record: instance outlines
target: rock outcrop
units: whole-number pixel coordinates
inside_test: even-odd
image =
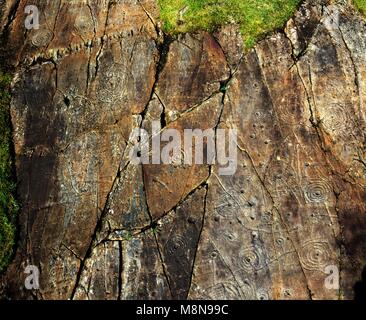
[[[343,1],[333,5],[321,0],[306,0],[283,31],[272,34],[248,52],[243,52],[243,42],[236,25],[227,25],[213,34],[199,32],[171,38],[159,29],[159,10],[156,0],[90,1],[31,1],[40,9],[40,29],[27,31],[24,27],[24,10],[27,0],[2,3],[1,31],[6,34],[7,42],[2,54],[14,71],[11,109],[19,200],[22,206],[19,221],[19,239],[15,257],[3,279],[6,298],[16,299],[353,299],[355,286],[366,264],[366,161],[365,157],[366,95],[366,21]],[[129,133],[136,127],[149,128],[151,121],[159,121],[163,130],[192,128],[205,129],[236,129],[238,133],[238,168],[233,176],[219,176],[218,165],[135,165],[128,159],[132,147]],[[26,265],[36,265],[40,271],[40,289],[31,292],[24,287]],[[329,266],[339,271],[340,287],[335,289],[325,285]]]

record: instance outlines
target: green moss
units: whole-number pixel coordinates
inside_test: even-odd
[[[11,78],[0,71],[0,273],[4,270],[12,257],[15,238],[15,225],[18,208],[14,197],[15,185],[13,182],[12,159],[12,144],[11,127],[9,110],[10,98],[9,87]]]
[[[355,6],[362,14],[366,15],[366,0],[353,0]]]
[[[159,2],[164,31],[171,34],[183,33],[198,30],[198,29],[211,31],[218,27],[231,22],[239,24],[241,32],[243,36],[246,48],[252,47],[258,40],[271,31],[283,27],[286,22],[293,14],[302,0],[159,0]]]

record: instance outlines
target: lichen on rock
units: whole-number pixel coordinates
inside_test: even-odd
[[[16,226],[17,204],[14,197],[15,187],[13,172],[12,151],[12,136],[10,116],[10,85],[11,77],[0,70],[0,274],[6,268],[13,254],[15,238]]]

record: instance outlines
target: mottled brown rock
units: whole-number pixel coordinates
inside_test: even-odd
[[[225,56],[221,48],[213,36],[206,33],[198,33],[196,34],[179,36],[179,39],[173,42],[170,46],[165,67],[160,75],[157,90],[158,94],[166,108],[167,115],[171,118],[180,113],[192,107],[201,103],[211,95],[220,90],[220,82],[226,80],[230,75]]]
[[[206,160],[203,165],[196,164],[190,165],[178,166],[174,164],[170,165],[144,165],[144,181],[146,188],[147,199],[152,217],[154,219],[160,218],[163,214],[168,212],[178,203],[185,198],[188,194],[199,186],[209,178],[209,167]],[[207,129],[213,129],[217,126],[222,106],[222,94],[217,94],[195,109],[185,114],[174,122],[168,125],[165,129],[175,129],[179,131],[182,137],[184,136],[184,129],[199,129],[203,131]],[[181,183],[178,183],[173,177],[179,177]],[[207,149],[207,140],[204,144],[203,149]],[[192,152],[194,155],[195,147]]]
[[[200,238],[205,216],[206,206],[206,199],[207,189],[203,187],[192,194],[180,205],[161,220],[161,226],[157,237],[162,255],[162,260],[166,267],[167,277],[169,281],[172,297],[174,299],[186,299],[188,295],[191,283],[192,273],[196,255],[197,248]]]
[[[28,1],[19,0],[0,5],[0,30],[7,41],[0,54],[14,70],[11,110],[19,199],[22,205],[19,221],[19,239],[14,260],[3,277],[4,297],[18,299],[342,299],[354,299],[354,285],[359,281],[366,264],[365,124],[366,78],[366,24],[364,18],[343,2],[330,5],[321,0],[306,0],[283,30],[269,35],[245,53],[237,25],[226,25],[211,34],[204,32],[168,37],[159,29],[159,12],[156,0],[100,1],[34,1],[42,13],[40,29],[24,32],[24,8]],[[133,164],[128,157],[135,143],[129,136],[134,128],[144,128],[151,134],[152,120],[160,123],[163,132],[169,129],[236,129],[238,133],[238,169],[232,176],[219,176],[219,165],[176,165]],[[36,265],[40,271],[40,290],[28,291],[24,286],[26,265]],[[328,266],[336,267],[340,273],[340,289],[328,289],[325,284]]]

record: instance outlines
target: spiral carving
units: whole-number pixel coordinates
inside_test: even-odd
[[[337,104],[332,104],[324,110],[324,114],[321,114],[321,117],[322,123],[324,127],[328,133],[336,135],[343,134],[345,133],[348,126],[349,119],[347,113],[343,105]]]
[[[240,290],[241,288],[242,299],[245,300],[254,300],[256,295],[254,285],[248,280],[244,280],[244,283],[241,285]]]
[[[308,183],[305,187],[305,198],[307,202],[314,203],[323,203],[327,201],[328,200],[331,189],[330,185],[325,181],[323,180],[313,180]]]
[[[120,64],[115,63],[105,72],[103,81],[101,82],[98,94],[99,101],[110,104],[116,102],[122,101],[127,98],[127,93],[126,88],[129,81],[130,81],[129,76],[129,72],[125,66]]]
[[[37,47],[43,47],[48,45],[52,39],[53,37],[53,33],[49,30],[45,29],[41,29],[37,31],[36,31],[31,40],[32,44]]]
[[[330,256],[331,249],[328,243],[323,241],[311,240],[304,244],[301,250],[301,262],[304,268],[308,270],[319,271],[323,271],[326,265],[329,264]]]
[[[270,300],[270,296],[269,292],[265,289],[262,288],[257,290],[257,294],[256,295],[258,300]]]
[[[183,236],[177,235],[176,235],[170,239],[169,240],[166,245],[166,249],[165,247],[167,253],[172,256],[176,256],[181,257],[185,255],[187,250],[188,245],[186,240]]]
[[[249,273],[260,269],[264,267],[264,262],[260,252],[253,247],[249,247],[251,248],[244,249],[239,255],[239,262],[240,268]]]

